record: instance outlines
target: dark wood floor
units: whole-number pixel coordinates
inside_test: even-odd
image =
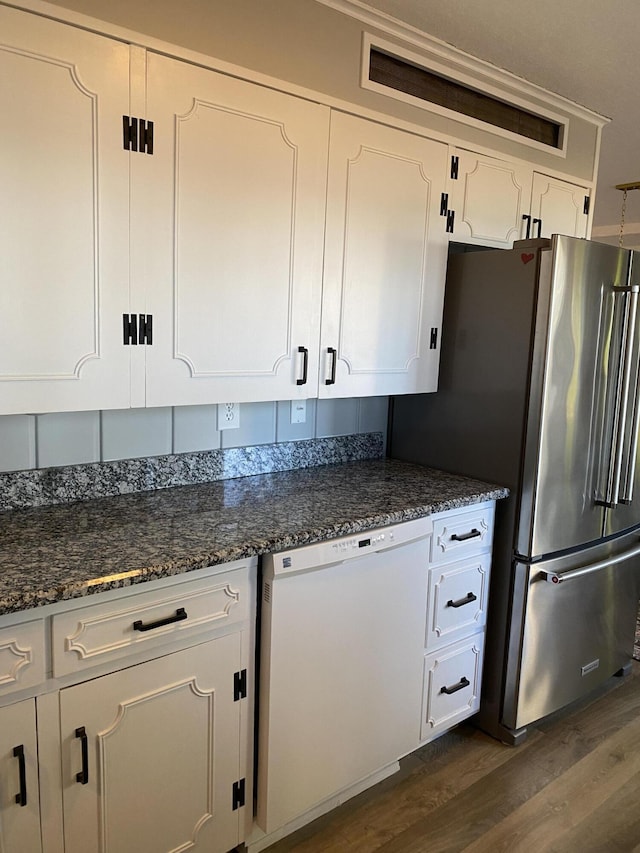
[[[342,853],[459,853],[499,853],[614,853],[640,850],[640,664],[634,661],[631,675],[623,679],[611,679],[605,691],[558,714],[531,730],[521,747],[506,747],[465,723],[402,761],[400,772],[268,849],[270,853],[326,853],[333,850]]]

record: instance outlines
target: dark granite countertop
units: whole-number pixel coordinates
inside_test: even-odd
[[[252,556],[286,549],[487,500],[507,497],[508,489],[395,460],[380,459],[238,478],[44,508],[17,510],[0,514],[0,614],[14,612]]]

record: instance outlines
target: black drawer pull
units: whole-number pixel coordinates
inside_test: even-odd
[[[450,687],[443,686],[440,691],[440,693],[444,693],[450,695],[470,685],[470,681],[465,677],[463,676],[460,681],[456,684]]]
[[[482,535],[481,531],[476,528],[472,528],[468,533],[457,535],[459,534],[452,534],[450,538],[453,541],[457,541],[461,542],[470,539],[475,538],[483,536]]]
[[[140,619],[133,622],[133,630],[143,632],[155,629],[166,625],[185,620],[188,618],[188,614],[184,608],[178,608],[174,615],[157,621],[145,624]]]
[[[89,779],[88,756],[88,739],[85,728],[84,726],[76,728],[75,733],[75,737],[81,739],[82,743],[82,770],[76,774],[76,781],[84,785],[88,783]]]
[[[477,596],[472,592],[468,592],[465,597],[457,600],[448,600],[446,606],[449,607],[458,608],[473,602],[477,600]]]
[[[13,748],[13,756],[19,759],[19,781],[20,789],[19,793],[15,795],[15,802],[22,807],[27,805],[26,769],[25,764],[24,745],[21,744]]]
[[[308,348],[301,346],[298,347],[298,352],[303,355],[303,367],[302,378],[296,380],[296,385],[303,385],[307,383],[308,373]]]
[[[327,347],[327,353],[328,359],[331,359],[331,371],[330,378],[325,380],[325,385],[330,385],[335,384],[336,380],[336,373],[337,351],[334,347]]]

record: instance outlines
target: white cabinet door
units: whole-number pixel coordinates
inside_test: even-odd
[[[129,348],[123,346],[122,317],[129,307],[128,234],[129,154],[122,146],[122,117],[129,105],[129,47],[121,43],[11,8],[0,7],[0,111],[3,117],[0,168],[0,258],[0,414],[123,407],[129,406]]]
[[[418,136],[341,113],[332,113],[330,143],[321,342],[319,397],[340,397],[397,394],[436,390],[437,384],[440,332],[447,248],[446,221],[440,215],[441,194],[445,186],[447,146]]]
[[[587,237],[589,204],[590,190],[582,186],[576,185],[560,179],[552,178],[540,173],[534,173],[531,203],[532,227],[532,236],[548,237],[555,233],[568,236],[583,238]],[[540,222],[539,229],[536,222]]]
[[[240,668],[241,634],[236,633],[60,691],[65,853],[152,853],[185,850],[225,853],[240,842],[241,820],[244,824],[244,807],[234,807],[233,787],[240,775],[240,705],[233,697],[234,673]],[[89,779],[83,784],[85,770]]]
[[[524,236],[522,216],[529,213],[532,176],[530,167],[481,155],[460,149],[454,149],[451,167],[451,179],[449,185],[449,208],[455,211],[453,240],[467,243],[501,247],[511,247],[513,241]]]
[[[155,156],[135,162],[134,215],[143,217],[146,239],[145,266],[140,275],[147,283],[147,309],[154,317],[154,344],[147,348],[147,406],[219,402],[273,400],[316,396],[317,362],[329,109],[253,84],[151,53],[147,69],[147,110],[155,128]]]
[[[41,847],[39,796],[38,783],[35,700],[27,700],[0,709],[0,850],[4,853],[40,853]]]

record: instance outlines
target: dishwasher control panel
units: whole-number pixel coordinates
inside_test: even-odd
[[[328,540],[277,553],[266,555],[263,562],[263,570],[266,577],[305,571],[352,559],[371,553],[395,547],[398,545],[428,536],[432,533],[432,523],[430,517],[401,522],[393,526],[365,531],[347,536]]]

